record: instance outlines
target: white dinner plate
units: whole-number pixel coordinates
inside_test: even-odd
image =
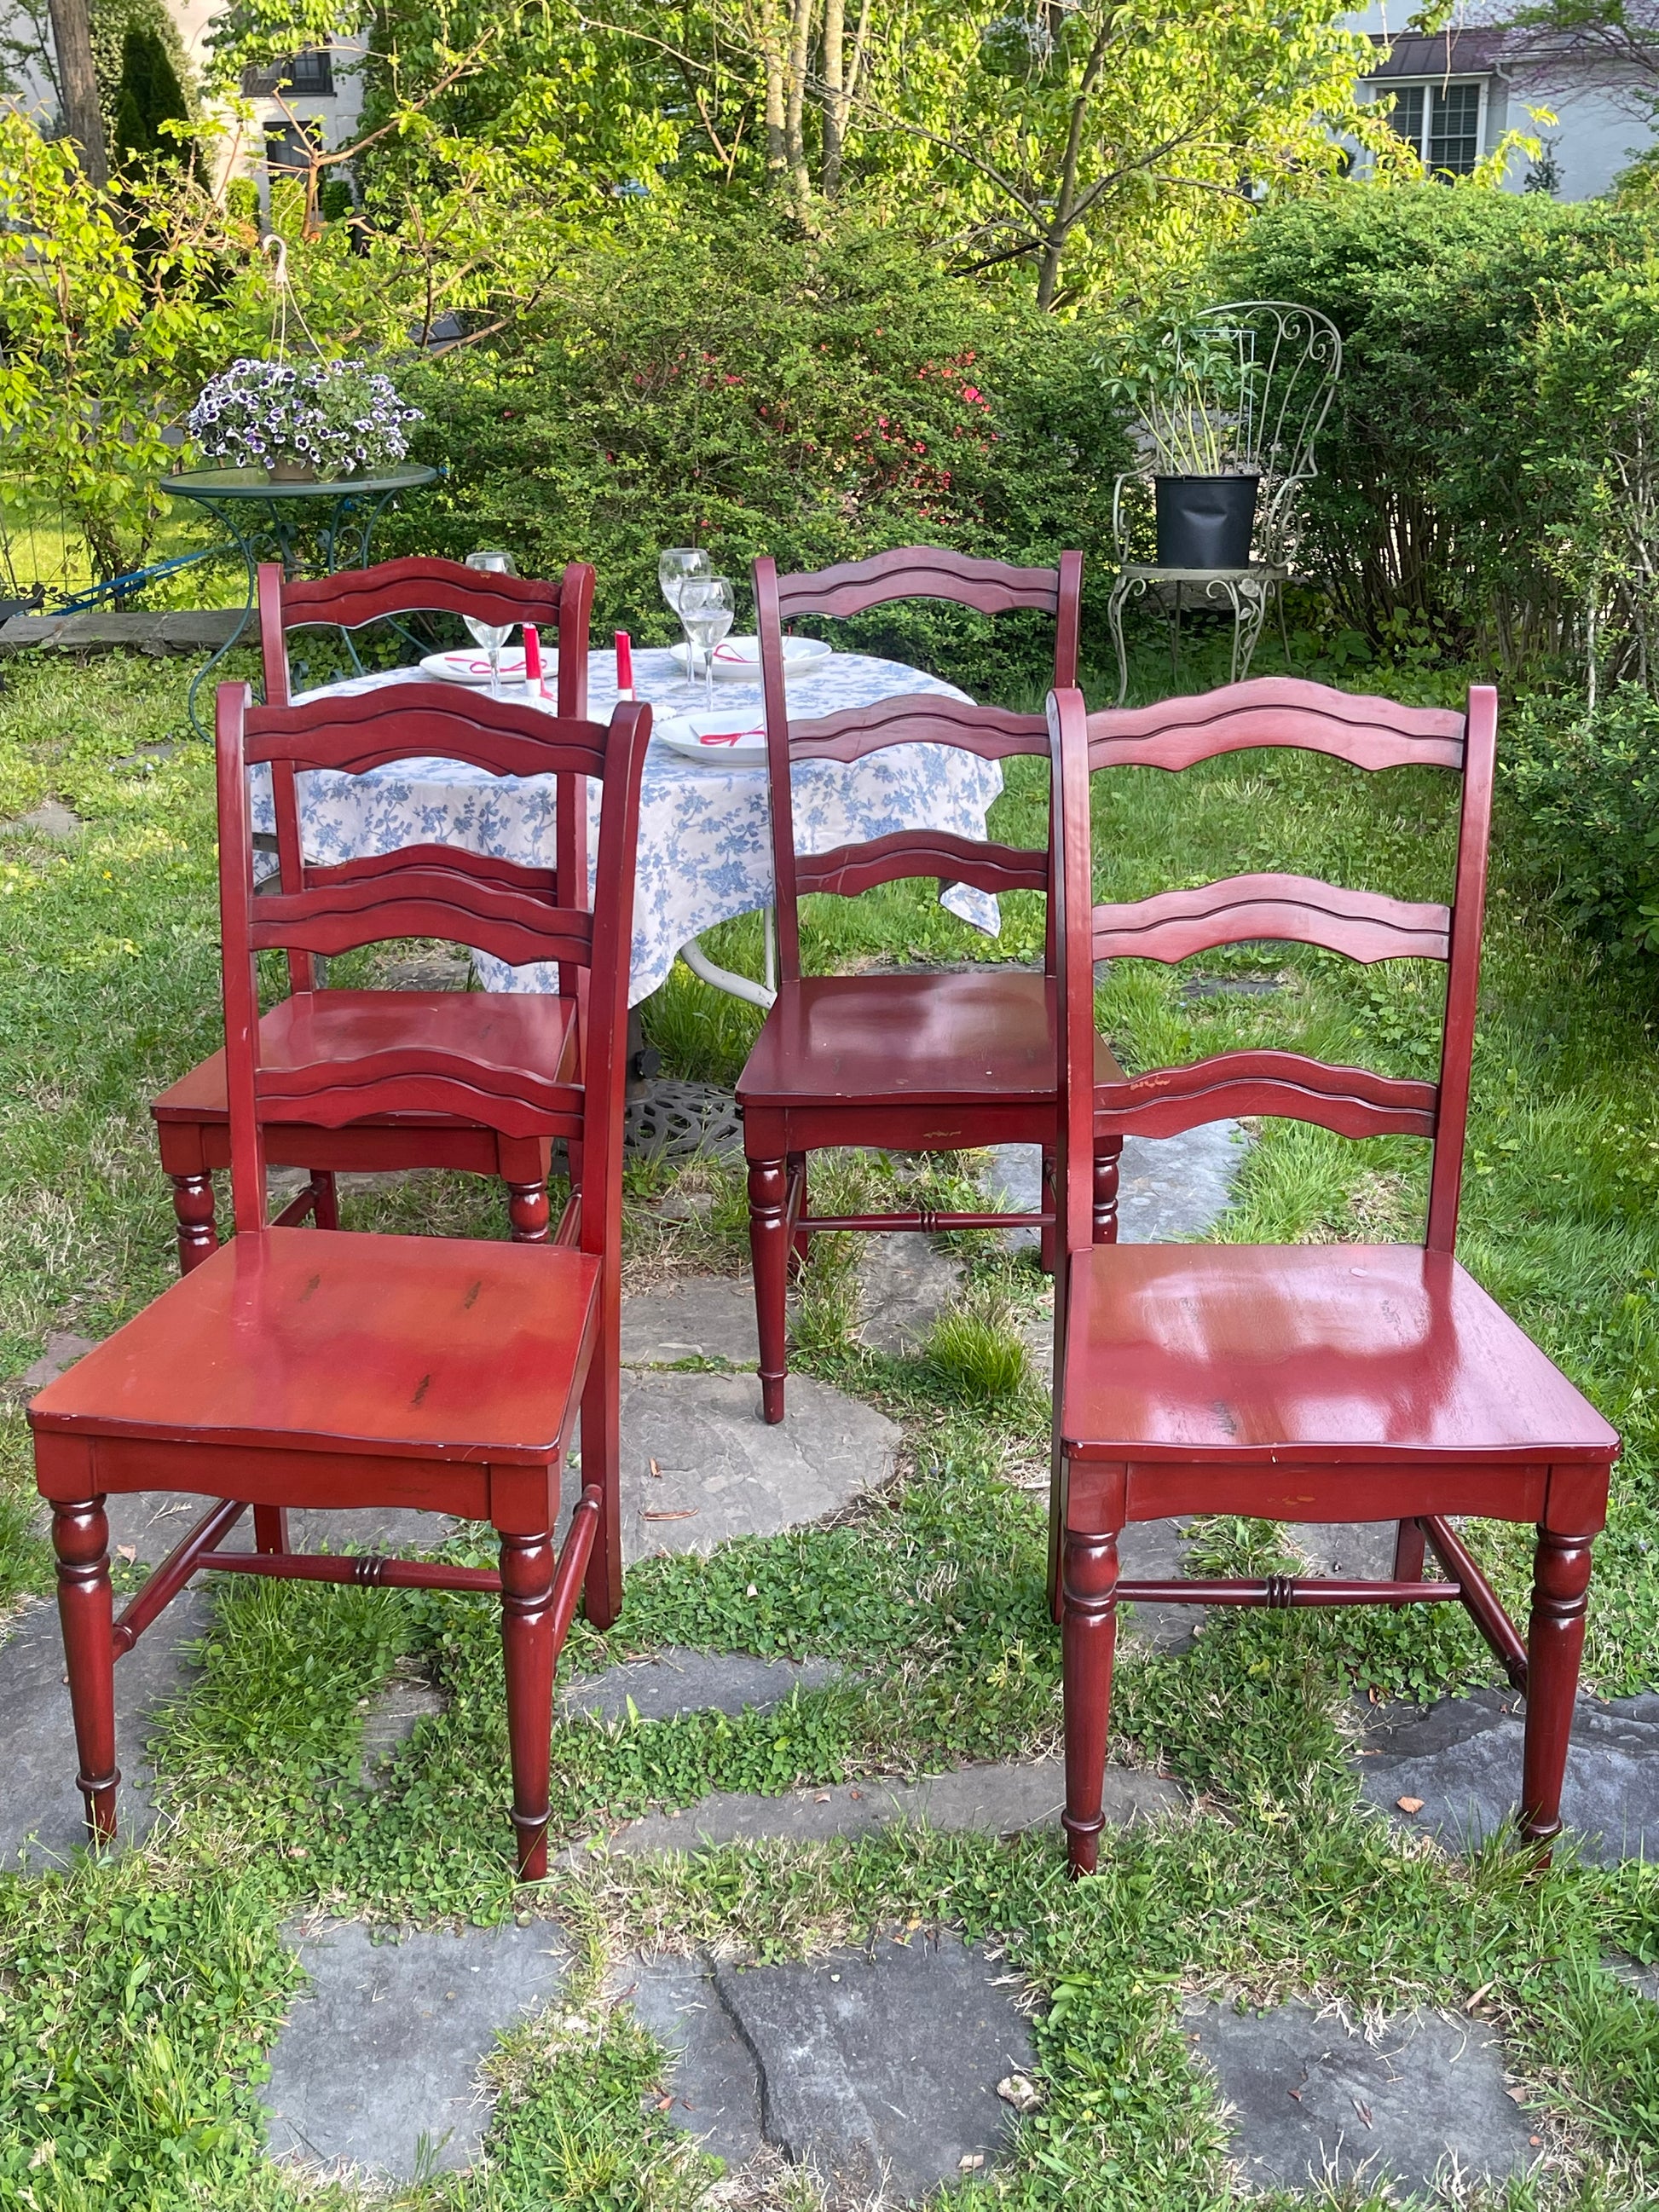
[[[760,641],[757,635],[729,636],[714,649],[714,673],[718,679],[758,682],[760,678]],[[811,638],[787,637],[782,641],[786,677],[799,674],[830,657],[834,648],[823,641]],[[671,657],[683,672],[687,668],[690,647],[684,641],[670,647]],[[700,655],[696,672],[702,673]]]
[[[489,657],[476,647],[469,649],[435,653],[423,657],[419,665],[427,674],[453,682],[487,686],[491,679]],[[500,674],[502,683],[523,684],[525,678],[526,656],[522,647],[503,649],[500,657]],[[543,657],[544,674],[551,674],[557,656],[544,649]]]
[[[764,728],[755,713],[739,708],[723,714],[717,710],[669,717],[656,726],[655,736],[669,749],[689,758],[721,766],[763,764],[767,755]]]

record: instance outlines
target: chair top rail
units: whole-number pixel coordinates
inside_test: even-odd
[[[1278,746],[1321,752],[1370,772],[1408,764],[1462,769],[1464,760],[1465,716],[1456,710],[1409,707],[1372,696],[1340,694],[1303,678],[1257,678],[1201,694],[1137,709],[1101,709],[1087,717],[1089,769],[1119,766],[1148,766],[1175,771],[1234,750]]]
[[[1062,568],[1018,568],[941,549],[910,547],[890,550],[862,561],[777,578],[778,611],[784,620],[811,612],[846,617],[894,599],[915,597],[949,599],[988,614],[1024,608],[1057,611],[1064,588]]]
[[[1335,692],[1297,677],[1249,677],[1249,682],[1140,708],[1104,708],[1088,717],[1088,766],[1097,768],[1187,768],[1222,754],[1267,745],[1289,745],[1300,752],[1324,752],[1356,768],[1463,768],[1465,718],[1454,708],[1407,706],[1352,692]]]
[[[325,769],[354,775],[402,759],[439,757],[464,761],[492,775],[526,776],[566,774],[603,775],[608,736],[605,724],[554,716],[529,705],[478,693],[457,697],[459,687],[436,682],[403,684],[353,696],[312,699],[299,705],[255,708],[247,714],[243,756],[248,763],[288,763],[301,770]]]
[[[1047,725],[1042,716],[1020,714],[934,694],[915,693],[890,696],[872,703],[788,724],[791,761],[817,760],[852,763],[885,748],[907,744],[944,744],[988,760],[1048,753]]]
[[[1251,874],[1155,895],[1137,902],[1096,906],[1091,915],[1094,959],[1128,956],[1170,963],[1221,945],[1264,939],[1299,942],[1338,952],[1363,963],[1406,957],[1448,958],[1451,912],[1442,903],[1410,902],[1291,874]]]
[[[284,580],[276,564],[270,564],[278,592],[284,629],[319,623],[351,629],[390,616],[425,611],[444,611],[507,623],[556,623],[568,592],[581,590],[581,578],[587,578],[589,599],[594,571],[587,564],[572,563],[557,582],[471,569],[461,563],[429,556],[411,556],[313,579]],[[265,569],[261,569],[261,597],[265,590]]]

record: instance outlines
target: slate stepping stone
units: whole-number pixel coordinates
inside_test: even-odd
[[[1523,2173],[1539,2155],[1532,2124],[1507,2092],[1503,2051],[1492,2029],[1476,2020],[1419,2010],[1393,2021],[1377,2042],[1295,2000],[1260,2015],[1211,2002],[1189,2005],[1184,2014],[1191,2050],[1211,2068],[1235,2121],[1231,2149],[1251,2190],[1325,2191],[1333,2182],[1375,2185],[1387,2177],[1403,2188],[1428,2192],[1454,2160],[1464,2177],[1499,2180]]]
[[[57,799],[48,799],[26,814],[17,817],[10,826],[37,836],[66,841],[76,836],[85,826],[82,818]]]
[[[1178,1241],[1202,1235],[1226,1211],[1249,1140],[1236,1121],[1224,1120],[1161,1140],[1131,1136],[1125,1140],[1120,1181],[1120,1237],[1125,1243]],[[1041,1204],[1041,1157],[1039,1146],[1027,1145],[992,1147],[990,1168],[983,1179],[988,1193],[1002,1189],[1012,1211],[1036,1211]],[[1015,1249],[1036,1249],[1040,1235],[1034,1228],[1007,1232]]]
[[[875,2195],[906,2203],[991,2168],[1006,2145],[1011,2112],[996,2094],[999,2081],[1034,2068],[1032,2034],[1007,1971],[950,1932],[836,1952],[810,1961],[753,1968],[635,1959],[617,1979],[630,1993],[636,2015],[677,2054],[668,2081],[672,2118],[728,2160],[739,2163],[769,2142],[795,2164],[813,2169],[836,2199]]]
[[[412,1675],[396,1675],[370,1700],[363,1718],[359,1762],[363,1778],[372,1789],[384,1782],[383,1765],[410,1739],[422,1719],[436,1717],[445,1710],[445,1701],[436,1688],[424,1679]]]
[[[1187,1571],[1188,1522],[1182,1518],[1132,1523],[1119,1538],[1120,1571],[1124,1578],[1145,1581],[1176,1579]],[[1184,1653],[1191,1649],[1208,1608],[1186,1605],[1137,1603],[1124,1606],[1121,1617],[1123,1632],[1146,1649],[1165,1653]]]
[[[96,1347],[96,1340],[72,1332],[55,1331],[47,1334],[41,1356],[19,1376],[17,1388],[29,1395],[40,1391],[80,1358]]]
[[[732,1366],[752,1370],[759,1362],[754,1286],[750,1278],[693,1277],[681,1279],[623,1299],[620,1358],[627,1366],[662,1366],[696,1358],[723,1360]]]
[[[715,1711],[735,1717],[746,1711],[768,1711],[784,1702],[798,1687],[809,1691],[838,1680],[843,1671],[836,1662],[820,1659],[770,1661],[744,1654],[712,1654],[672,1647],[647,1658],[616,1665],[598,1674],[579,1678],[562,1692],[559,1703],[565,1714],[614,1722],[626,1717],[629,1702],[643,1721],[667,1720],[687,1712]]]
[[[1312,1576],[1380,1580],[1392,1578],[1398,1522],[1394,1521],[1380,1522],[1355,1522],[1286,1524],[1285,1534],[1305,1564],[1305,1571]]]
[[[894,1356],[914,1350],[924,1340],[936,1319],[954,1297],[959,1285],[959,1269],[928,1234],[905,1230],[863,1237],[859,1271],[860,1316],[856,1332],[864,1343],[877,1351]]]
[[[31,1601],[13,1619],[10,1633],[0,1646],[0,1867],[35,1870],[65,1863],[76,1847],[86,1842],[83,1802],[76,1783],[78,1762],[57,1607],[52,1601]],[[143,1753],[154,1710],[183,1694],[194,1674],[179,1647],[208,1632],[211,1601],[193,1588],[179,1596],[114,1668],[117,1743],[122,1781],[117,1802],[122,1843],[142,1841],[158,1819],[153,1773]]]
[[[652,1814],[594,1843],[569,1846],[565,1858],[577,1863],[594,1848],[631,1856],[665,1850],[690,1851],[704,1845],[779,1837],[806,1843],[869,1834],[903,1820],[945,1830],[1006,1835],[1057,1825],[1064,1798],[1064,1762],[1057,1757],[1031,1761],[976,1765],[908,1784],[880,1778],[768,1796],[736,1792],[714,1792],[684,1812]],[[1177,1784],[1147,1771],[1108,1767],[1104,1814],[1116,1825],[1184,1810],[1188,1801]]]
[[[262,2096],[268,2111],[267,2142],[271,2155],[321,2169],[406,2182],[421,2171],[463,2169],[478,2153],[491,2113],[478,2089],[477,2068],[500,2032],[560,1993],[567,1979],[571,1956],[562,1937],[546,1924],[406,1935],[401,1942],[376,1943],[361,1923],[333,1922],[317,1929],[284,1930],[308,1977],[270,2053],[270,2080]]]
[[[1603,1962],[1618,1980],[1649,2002],[1659,2005],[1659,1966],[1647,1965],[1623,1954],[1615,1954]]]
[[[761,1420],[758,1388],[752,1375],[624,1370],[621,1399],[621,1486],[625,1562],[669,1553],[710,1553],[727,1540],[746,1534],[769,1535],[822,1519],[890,1479],[900,1437],[896,1425],[877,1411],[806,1376],[791,1376],[785,1422],[769,1426]],[[580,1474],[567,1468],[563,1504],[568,1513],[579,1493]]]
[[[1407,1826],[1425,1830],[1454,1851],[1511,1826],[1521,1785],[1524,1703],[1516,1692],[1489,1691],[1424,1706],[1399,1705],[1368,1715],[1371,1729],[1358,1767],[1361,1796]],[[1576,1711],[1561,1813],[1585,1860],[1601,1865],[1659,1856],[1659,1698],[1647,1697],[1600,1704],[1581,1698]],[[1420,1809],[1407,1814],[1398,1803],[1401,1798],[1420,1801]]]

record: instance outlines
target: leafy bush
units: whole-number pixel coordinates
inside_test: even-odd
[[[1091,363],[1093,339],[1014,299],[990,296],[944,274],[937,262],[894,234],[848,228],[826,240],[799,241],[754,225],[734,225],[615,257],[592,252],[566,274],[546,337],[514,352],[459,352],[399,375],[402,390],[428,417],[411,451],[449,467],[447,485],[382,527],[382,549],[436,550],[459,556],[484,543],[510,546],[526,573],[554,574],[570,557],[591,558],[599,573],[596,629],[624,624],[649,642],[678,635],[657,590],[656,561],[662,546],[703,542],[743,592],[738,627],[745,626],[750,563],[768,551],[787,569],[815,568],[919,540],[1014,561],[1050,562],[1061,549],[1107,543],[1111,481],[1124,451],[1122,434]],[[971,688],[1044,674],[1053,625],[899,607],[860,619],[857,641],[910,659],[944,664]]]
[[[1573,650],[1596,562],[1584,469],[1595,479],[1607,456],[1604,385],[1595,405],[1545,358],[1566,321],[1577,326],[1574,347],[1628,316],[1632,283],[1648,284],[1654,238],[1652,218],[1639,210],[1431,185],[1385,187],[1357,184],[1270,208],[1211,273],[1214,297],[1285,297],[1323,310],[1342,331],[1342,380],[1315,456],[1320,474],[1305,495],[1303,558],[1333,590],[1340,616],[1382,647],[1401,619],[1424,625],[1455,651],[1491,654],[1511,667]]]
[[[1527,702],[1511,720],[1504,740],[1504,781],[1515,817],[1510,846],[1573,926],[1626,953],[1659,951],[1659,704],[1638,686],[1626,684],[1597,711],[1538,699]]]

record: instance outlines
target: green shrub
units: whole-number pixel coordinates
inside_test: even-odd
[[[1659,703],[1635,685],[1626,685],[1598,709],[1536,699],[1524,703],[1510,720],[1504,738],[1504,781],[1513,817],[1509,846],[1571,924],[1625,953],[1659,951]]]
[[[597,251],[567,271],[543,339],[517,351],[455,351],[403,377],[408,398],[428,413],[416,453],[449,467],[445,486],[382,529],[381,546],[463,555],[483,543],[507,544],[526,573],[553,574],[570,557],[590,558],[599,571],[595,634],[623,625],[650,643],[679,635],[659,594],[655,563],[662,546],[704,542],[743,592],[738,627],[748,626],[747,582],[753,557],[770,551],[785,569],[820,567],[907,543],[933,543],[1013,561],[1050,562],[1061,549],[1107,544],[1111,483],[1125,448],[1090,361],[1096,342],[1081,330],[945,275],[935,260],[894,234],[850,228],[823,241],[793,240],[755,224],[729,224],[710,234],[636,246],[625,261]],[[1053,625],[1014,616],[989,619],[902,608],[860,618],[856,643],[947,669],[974,690],[1044,674]]]
[[[1357,183],[1269,208],[1211,273],[1214,297],[1276,297],[1303,301],[1330,315],[1344,337],[1343,376],[1316,455],[1319,475],[1305,495],[1303,560],[1333,591],[1340,616],[1383,648],[1401,621],[1425,628],[1446,647],[1516,665],[1577,655],[1584,583],[1598,556],[1585,543],[1585,465],[1605,460],[1605,390],[1591,407],[1545,361],[1549,344],[1569,317],[1587,331],[1628,320],[1631,283],[1646,282],[1656,234],[1652,215],[1639,209],[1431,185],[1386,188]]]

